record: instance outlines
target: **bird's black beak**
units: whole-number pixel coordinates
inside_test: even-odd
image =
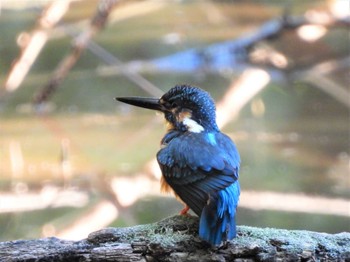
[[[162,106],[159,102],[159,99],[157,98],[153,98],[135,97],[116,97],[116,100],[125,103],[135,106],[145,108],[154,110],[163,111],[163,107]]]

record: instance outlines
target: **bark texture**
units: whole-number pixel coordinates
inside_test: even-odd
[[[174,216],[153,224],[142,225],[124,228],[106,228],[90,234],[87,239],[76,241],[62,240],[54,237],[42,239],[9,241],[0,243],[0,261],[237,261],[350,261],[350,233],[329,234],[306,231],[295,231],[266,228],[256,228],[245,226],[239,226],[237,238],[220,247],[212,247],[198,238],[197,234],[198,228],[198,218],[189,216]]]

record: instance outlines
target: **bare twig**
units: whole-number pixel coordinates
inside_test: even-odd
[[[17,43],[21,46],[22,50],[21,54],[17,61],[15,62],[8,75],[4,86],[7,91],[13,91],[17,89],[20,85],[46,42],[48,37],[48,33],[47,30],[55,26],[56,24],[62,17],[68,9],[71,1],[69,0],[65,1],[57,0],[51,3],[42,13],[37,22],[36,28],[30,33],[23,32],[18,36]]]
[[[71,51],[61,62],[58,66],[50,80],[34,98],[34,103],[39,104],[47,100],[53,92],[57,89],[59,85],[64,79],[70,70],[75,64],[88,44],[91,38],[93,38],[105,25],[108,17],[111,11],[117,2],[117,0],[100,0],[95,14],[91,20],[89,27],[78,36],[75,40],[72,47]]]

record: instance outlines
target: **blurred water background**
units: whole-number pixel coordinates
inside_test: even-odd
[[[179,212],[183,206],[172,196],[159,193],[159,171],[154,158],[165,130],[162,116],[115,102],[115,96],[159,96],[178,83],[188,83],[209,91],[217,102],[222,130],[234,140],[241,154],[242,162],[240,176],[242,195],[237,219],[239,225],[311,230],[332,233],[350,230],[350,149],[349,9],[347,0],[321,1],[316,0],[298,1],[251,0],[219,1],[119,1],[112,10],[105,28],[97,31],[89,45],[51,96],[37,105],[32,104],[53,75],[62,59],[72,51],[71,46],[84,39],[80,32],[86,31],[98,5],[98,0],[71,1],[61,20],[51,28],[43,26],[40,18],[55,1],[4,0],[1,5],[0,28],[0,241],[55,236],[70,239],[82,239],[90,232],[106,226],[129,226],[158,221]],[[38,42],[33,45],[38,54],[22,82],[17,74],[9,84],[9,77],[34,34],[44,35],[43,49]],[[322,25],[287,29],[266,39],[252,40],[259,32],[268,32],[286,16],[310,18]],[[329,17],[346,21],[327,23]],[[29,56],[23,65],[31,64]],[[20,75],[27,69],[20,67]],[[251,40],[254,45],[245,45]]]

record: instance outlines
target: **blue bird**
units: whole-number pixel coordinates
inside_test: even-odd
[[[185,208],[180,212],[185,215],[190,208],[200,217],[199,230],[199,237],[215,246],[232,239],[236,236],[236,227],[235,216],[240,193],[240,188],[238,180],[240,161],[238,150],[232,140],[226,135],[220,132],[216,122],[216,113],[215,104],[209,93],[199,88],[186,85],[177,85],[171,89],[160,98],[124,97],[115,98],[119,101],[136,106],[156,110],[163,112],[168,125],[167,132],[161,141],[161,148],[157,154],[157,159],[162,172],[161,188],[165,191],[173,191],[177,197],[185,204]]]

